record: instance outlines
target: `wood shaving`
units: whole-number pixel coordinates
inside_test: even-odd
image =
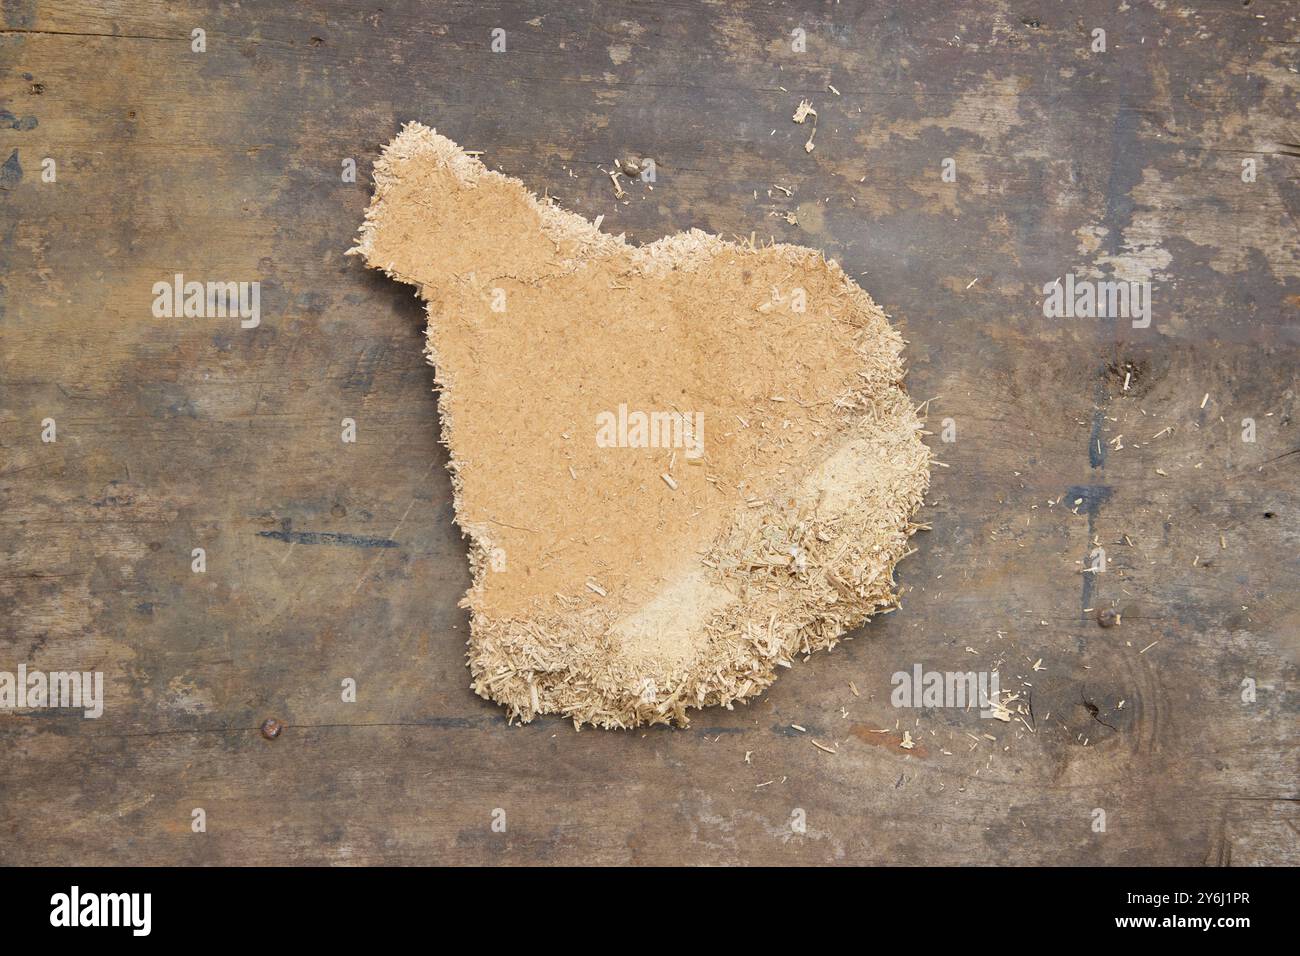
[[[797,124],[803,124],[809,115],[816,117],[817,113],[808,99],[802,99],[794,113],[792,119]]]

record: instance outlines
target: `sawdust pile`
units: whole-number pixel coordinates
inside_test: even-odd
[[[474,690],[523,721],[548,712],[605,728],[688,721],[687,708],[726,705],[760,694],[794,658],[832,645],[871,615],[896,606],[893,567],[907,553],[913,516],[927,488],[929,459],[917,413],[903,390],[902,339],[873,301],[835,263],[804,247],[729,242],[693,229],[638,248],[535,195],[427,127],[411,122],[385,149],[375,168],[376,191],[354,250],[367,264],[416,287],[428,309],[427,354],[436,371],[443,440],[449,449],[457,520],[468,540],[473,583],[463,602],[472,613],[468,656]]]

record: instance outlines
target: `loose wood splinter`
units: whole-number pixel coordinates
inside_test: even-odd
[[[899,607],[893,572],[918,526],[911,521],[928,487],[930,458],[917,411],[903,389],[903,340],[871,298],[835,263],[807,247],[724,240],[694,229],[638,247],[535,195],[429,128],[411,122],[384,150],[375,168],[376,189],[353,254],[416,289],[428,308],[427,355],[434,368],[443,441],[448,449],[456,519],[468,542],[472,584],[461,603],[471,612],[468,658],[473,688],[522,722],[549,713],[606,729],[688,721],[688,710],[746,701],[762,693],[795,658],[832,647],[871,616]]]

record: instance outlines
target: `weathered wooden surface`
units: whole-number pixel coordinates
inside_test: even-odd
[[[0,715],[0,863],[588,862],[1296,863],[1297,448],[1298,150],[1296,8],[1286,3],[1057,3],[555,4],[221,4],[4,0],[0,69],[0,665],[104,670],[108,701],[99,721],[51,711]],[[702,714],[688,731],[579,734],[554,719],[514,728],[468,690],[459,597],[467,583],[413,294],[344,257],[370,194],[366,175],[379,147],[408,119],[425,121],[566,206],[644,242],[687,227],[816,245],[843,263],[907,330],[914,398],[930,399],[937,467],[918,552],[902,565],[905,604],[833,652],[796,666],[754,707]],[[890,705],[890,675],[917,663],[938,671],[1000,667],[1005,687],[1032,680],[1037,732],[952,709],[901,713]],[[1068,273],[1153,281],[1153,324],[1042,317],[1042,285]],[[152,285],[178,271],[195,280],[260,280],[262,323],[152,317]],[[655,157],[659,182],[616,205],[605,170],[624,149]],[[790,116],[802,96],[819,109],[815,151]],[[1095,539],[1108,550],[1107,574],[1082,574]],[[1101,629],[1090,610],[1120,606],[1121,626]],[[910,752],[882,730],[901,722],[919,741]],[[289,726],[272,742],[256,729],[272,715]],[[344,416],[358,422],[357,444],[338,440]],[[191,573],[192,548],[206,548],[207,573]],[[1089,51],[1094,27],[1107,30],[1107,53]],[[340,701],[343,678],[357,679],[358,702]],[[57,420],[57,443],[41,443],[42,419]],[[207,833],[190,832],[193,808],[207,811]],[[348,156],[362,171],[354,185],[339,177]],[[42,158],[57,160],[57,182],[42,182]],[[191,52],[193,28],[206,29],[207,52]],[[1242,418],[1256,419],[1257,442],[1242,442]],[[1243,679],[1258,682],[1257,703],[1241,701]],[[495,27],[506,30],[506,53],[488,48]],[[943,159],[956,159],[957,182],[940,180]],[[794,28],[807,30],[807,52],[791,51]]]

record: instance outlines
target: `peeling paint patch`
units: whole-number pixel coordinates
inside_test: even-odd
[[[0,110],[0,127],[5,127],[23,132],[29,131],[36,128],[39,124],[37,117],[33,116],[27,116],[19,118],[12,113],[6,110]]]
[[[1091,256],[1100,248],[1108,234],[1108,229],[1100,224],[1083,225],[1073,233],[1079,241],[1078,248],[1079,253],[1084,256]]]
[[[23,172],[18,156],[18,150],[14,149],[11,155],[0,168],[0,189],[11,189],[22,180]]]

